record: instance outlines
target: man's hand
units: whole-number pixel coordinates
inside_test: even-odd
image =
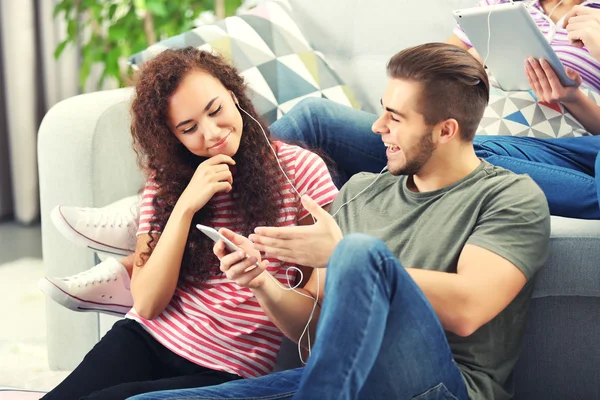
[[[577,5],[565,16],[563,26],[568,32],[568,36],[571,42],[574,46],[581,47],[585,46],[589,52],[596,60],[600,61],[600,9],[595,9],[585,6]]]
[[[302,196],[302,203],[305,208],[316,220],[315,224],[306,226],[284,227],[259,227],[255,229],[255,233],[248,238],[255,243],[255,248],[282,261],[315,268],[322,268],[326,267],[333,250],[343,237],[341,230],[331,215],[308,196]]]
[[[261,262],[260,252],[253,248],[253,244],[246,238],[228,229],[223,228],[218,231],[221,234],[241,249],[233,253],[229,253],[226,249],[223,241],[216,242],[213,248],[213,252],[220,259],[220,270],[226,275],[228,279],[234,282],[240,286],[252,289],[256,289],[262,286],[266,278],[263,273],[267,266],[267,261]]]

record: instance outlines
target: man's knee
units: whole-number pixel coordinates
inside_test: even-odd
[[[327,104],[331,102],[321,98],[305,98],[297,104],[285,115],[270,126],[271,133],[278,139],[290,142],[300,141],[311,146],[318,146],[318,141],[315,130],[315,126],[325,115]]]
[[[356,267],[359,268],[364,268],[366,263],[373,261],[377,262],[387,257],[390,253],[384,242],[372,236],[359,233],[355,233],[344,237],[337,247],[332,257],[334,261],[340,258],[348,261],[348,268]]]
[[[308,97],[303,99],[292,108],[291,111],[296,110],[302,110],[310,113],[314,112],[318,112],[326,108],[328,104],[331,104],[331,101],[323,98],[317,97]]]
[[[302,100],[291,109],[286,115],[286,117],[292,117],[298,126],[303,124],[301,123],[307,123],[312,124],[320,120],[321,117],[326,114],[328,106],[330,106],[332,102],[326,99],[309,97]]]

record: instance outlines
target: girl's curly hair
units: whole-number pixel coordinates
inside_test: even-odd
[[[267,127],[261,120],[247,95],[244,80],[232,66],[220,56],[191,47],[181,49],[165,50],[142,67],[135,89],[135,97],[131,106],[132,120],[131,130],[134,148],[138,156],[138,163],[148,174],[153,176],[158,188],[153,204],[156,213],[149,224],[153,227],[150,233],[149,251],[141,256],[144,262],[148,259],[158,239],[156,233],[163,230],[180,196],[188,184],[197,168],[206,158],[194,155],[175,137],[168,124],[169,101],[185,77],[194,71],[204,71],[216,78],[237,97],[240,106],[259,121],[271,142],[270,134]],[[277,162],[259,126],[242,112],[243,132],[238,152],[233,157],[238,167],[234,179],[232,192],[234,208],[238,217],[234,224],[241,234],[248,235],[258,224],[276,226],[279,208],[278,203],[281,198],[282,180],[281,174],[273,173],[278,169]],[[181,266],[180,278],[189,277],[201,282],[220,272],[216,258],[212,252],[212,242],[194,227],[198,223],[206,223],[215,213],[208,204],[195,214],[190,228]]]

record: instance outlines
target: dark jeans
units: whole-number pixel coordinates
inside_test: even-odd
[[[588,219],[600,219],[599,193],[600,173],[600,137],[591,136],[571,138],[547,139],[507,136],[476,136],[473,144],[477,155],[491,163],[520,174],[527,174],[544,190],[552,215]],[[376,119],[376,115],[357,110],[323,99],[306,99],[299,103],[286,115],[271,126],[273,135],[285,141],[300,141],[311,147],[321,149],[337,163],[338,177],[336,183],[339,187],[355,173],[366,171],[379,173],[387,163],[385,148],[380,136],[372,133],[371,126]]]
[[[44,397],[43,400],[64,400],[93,399],[122,400],[134,395],[153,391],[216,385],[241,378],[239,376],[206,368],[193,363],[175,354],[160,344],[135,321],[127,319],[116,322],[107,334],[94,347],[74,371],[61,383]]]

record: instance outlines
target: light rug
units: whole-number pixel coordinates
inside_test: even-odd
[[[5,386],[36,390],[50,390],[66,377],[69,372],[61,371],[50,371],[48,365],[46,335],[46,320],[44,296],[37,286],[37,282],[43,275],[43,264],[41,259],[24,258],[10,263],[0,265],[0,387]]]

